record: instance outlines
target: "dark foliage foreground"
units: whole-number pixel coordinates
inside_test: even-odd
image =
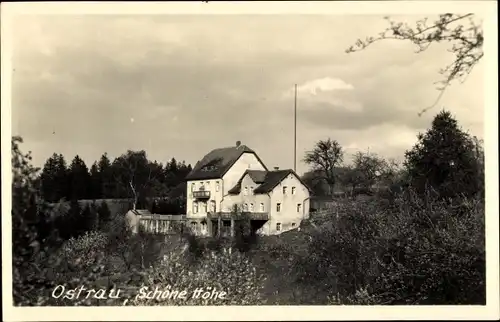
[[[30,157],[19,150],[20,138],[12,139],[12,160],[13,296],[15,305],[198,305],[211,304],[230,305],[253,304],[359,304],[363,305],[426,304],[485,304],[485,283],[484,168],[483,155],[478,146],[459,130],[449,114],[442,113],[435,119],[432,129],[419,137],[419,142],[407,155],[408,182],[397,192],[375,195],[364,201],[347,198],[339,202],[331,212],[302,223],[300,229],[275,236],[260,237],[239,232],[234,240],[200,239],[185,233],[167,237],[141,233],[133,236],[124,228],[122,215],[115,218],[103,205],[94,212],[102,219],[96,221],[90,207],[81,208],[74,200],[65,211],[41,203],[37,172],[30,164]],[[56,287],[76,290],[82,286],[87,289],[124,290],[121,298],[67,297],[51,297]],[[141,287],[188,291],[188,298],[169,297],[158,299],[134,298]],[[190,297],[193,291],[199,288],[217,290],[222,297]],[[59,212],[67,212],[71,220],[62,222]]]
[[[188,234],[167,237],[147,234],[129,235],[118,226],[113,229],[114,233],[90,232],[76,239],[71,239],[47,255],[41,253],[33,256],[29,267],[20,267],[14,281],[15,301],[21,305],[96,305],[271,304],[360,304],[364,305],[395,304],[485,304],[484,204],[482,200],[466,199],[454,204],[436,200],[430,195],[426,199],[407,192],[389,203],[379,199],[365,202],[346,200],[326,218],[317,218],[310,223],[303,223],[300,232],[294,231],[278,236],[255,237],[241,236],[232,241],[215,239],[200,239]],[[168,285],[178,290],[192,290],[209,286],[229,293],[225,300],[180,299],[152,300],[132,297],[143,286],[164,288]],[[80,287],[130,290],[128,294],[119,300],[73,299],[54,299],[50,295],[56,285],[64,285],[68,289]]]

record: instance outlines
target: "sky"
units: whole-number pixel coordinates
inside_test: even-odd
[[[356,151],[369,151],[387,158],[402,159],[404,152],[415,144],[417,134],[429,128],[433,117],[443,108],[451,111],[463,129],[483,138],[483,63],[478,64],[464,83],[453,83],[435,107],[419,118],[418,112],[433,104],[438,94],[435,82],[441,80],[439,69],[452,62],[453,55],[447,51],[448,46],[436,45],[417,55],[413,44],[397,41],[379,42],[360,52],[348,54],[344,51],[361,37],[372,36],[385,29],[387,22],[379,15],[113,15],[100,16],[80,15],[26,15],[13,18],[12,72],[12,134],[24,137],[23,150],[32,151],[33,163],[39,167],[54,153],[62,153],[68,162],[78,154],[89,166],[106,151],[112,159],[129,150],[146,150],[149,159],[165,163],[172,157],[194,164],[212,149],[234,145],[237,140],[255,150],[268,167],[293,168],[294,84],[297,84],[297,172],[301,174],[309,168],[301,160],[318,140],[330,138],[339,141],[346,153],[346,159]],[[421,18],[417,16],[392,16],[393,19],[411,22]]]

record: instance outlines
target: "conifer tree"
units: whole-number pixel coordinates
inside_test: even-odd
[[[476,147],[470,135],[461,130],[457,122],[448,111],[442,111],[434,118],[431,128],[424,134],[419,134],[417,143],[412,150],[406,152],[405,165],[408,171],[411,184],[417,191],[422,192],[426,189],[431,187],[444,198],[448,198],[463,195],[469,197],[481,191],[482,166],[475,155]]]

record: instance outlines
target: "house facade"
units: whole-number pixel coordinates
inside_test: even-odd
[[[293,170],[269,170],[255,152],[238,141],[235,146],[217,149],[213,150],[198,162],[187,177],[187,195],[186,215],[187,225],[197,234],[206,236],[225,235],[234,235],[234,227],[239,215],[243,215],[250,220],[252,229],[258,233],[267,235],[280,233],[298,227],[301,221],[309,217],[309,190]]]

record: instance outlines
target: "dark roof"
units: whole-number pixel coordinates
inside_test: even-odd
[[[253,153],[261,163],[265,166],[254,151],[245,145],[222,148],[213,150],[203,157],[205,158],[196,163],[196,164],[192,171],[186,176],[186,180],[197,180],[221,178],[240,157],[244,153]]]
[[[236,194],[240,193],[241,189],[241,183],[246,174],[249,174],[252,179],[255,183],[260,184],[254,191],[255,194],[268,193],[273,189],[285,178],[290,174],[293,174],[307,187],[302,181],[299,176],[296,175],[294,171],[290,169],[285,170],[267,171],[247,170],[242,176],[238,182],[233,188],[228,191],[231,194]]]
[[[241,190],[241,183],[244,177],[248,174],[253,181],[257,184],[261,184],[265,182],[266,174],[267,176],[268,171],[262,170],[246,170],[239,180],[238,181],[235,186],[228,191],[229,194],[239,194]]]
[[[229,194],[239,194],[241,190],[241,179],[240,179],[235,186],[228,191]]]
[[[254,193],[267,193],[269,192],[281,182],[284,178],[290,174],[294,173],[292,169],[288,169],[286,170],[279,170],[267,172],[264,182],[254,190]]]
[[[254,182],[259,184],[264,182],[266,178],[268,171],[258,170],[248,170],[247,172],[251,178]]]

